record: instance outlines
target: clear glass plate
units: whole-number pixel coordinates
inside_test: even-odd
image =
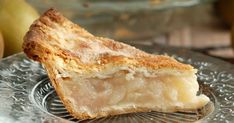
[[[42,122],[51,123],[66,123],[80,120],[72,118],[66,110],[57,96],[53,88],[50,84],[45,71],[39,63],[31,61],[22,53],[3,59],[0,63],[0,98],[1,102],[0,107],[0,122],[9,123],[15,122],[22,123]],[[81,121],[84,122],[135,122],[133,123],[142,122],[191,122],[197,120],[201,122],[216,123],[224,122],[229,123],[234,122],[234,70],[233,72],[234,66],[228,63],[206,56],[183,49],[168,47],[164,47],[152,44],[146,45],[135,45],[139,48],[151,53],[160,54],[166,53],[171,56],[182,62],[190,64],[199,70],[197,74],[200,86],[200,93],[204,93],[211,98],[212,103],[210,103],[202,109],[201,109],[196,112],[188,112],[164,113],[158,112],[138,113],[128,114],[105,118],[92,120],[93,121]]]

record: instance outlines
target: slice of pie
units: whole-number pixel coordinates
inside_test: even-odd
[[[204,106],[209,102],[209,98],[203,94],[197,95],[199,88],[196,75],[196,69],[189,65],[177,62],[176,60],[167,56],[149,54],[126,44],[122,43],[106,38],[96,37],[77,25],[67,19],[54,9],[50,9],[32,24],[24,39],[23,48],[28,57],[33,59],[42,63],[46,69],[53,86],[67,109],[74,117],[81,119],[87,119],[134,112],[160,111],[165,112],[186,111],[195,110]]]

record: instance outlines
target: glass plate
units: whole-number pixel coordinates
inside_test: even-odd
[[[26,58],[25,54],[21,53],[3,59],[0,63],[0,98],[1,102],[0,107],[0,122],[9,123],[16,122],[21,123],[44,122],[55,123],[79,121],[70,116],[57,96],[53,88],[50,84],[45,71],[41,65]],[[228,63],[206,56],[183,49],[180,49],[168,47],[164,47],[152,44],[140,45],[134,44],[139,48],[151,53],[159,54],[166,53],[171,56],[182,62],[190,64],[197,68],[199,70],[197,74],[199,82],[201,88],[200,92],[205,94],[211,98],[212,103],[210,103],[202,109],[201,109],[196,112],[190,112],[162,113],[158,112],[138,113],[128,114],[88,121],[81,121],[84,122],[135,122],[133,123],[142,122],[191,122],[198,120],[201,122],[217,123],[224,122],[229,123],[234,121],[234,71],[233,73],[234,66]]]

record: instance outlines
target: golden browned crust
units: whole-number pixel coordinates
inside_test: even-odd
[[[58,74],[58,68],[54,64],[56,61],[56,57],[62,58],[65,63],[69,64],[66,69],[73,70],[78,70],[84,73],[100,70],[104,69],[108,64],[112,64],[112,66],[128,66],[134,68],[139,68],[143,67],[148,69],[155,70],[163,68],[175,69],[180,70],[193,70],[192,66],[180,63],[173,59],[167,56],[156,55],[152,55],[139,50],[131,46],[115,41],[106,38],[96,37],[86,31],[79,26],[71,22],[54,9],[51,9],[46,12],[37,20],[33,23],[24,38],[23,49],[28,57],[40,62],[44,65],[55,89],[65,106],[68,110],[74,117],[83,119],[92,118],[87,114],[74,112],[73,108],[70,106],[70,102],[65,97],[61,91],[58,80],[56,80],[56,74]],[[145,109],[128,109],[132,112],[141,111],[145,111]],[[95,47],[100,45],[99,49]],[[92,55],[86,55],[87,52]],[[100,50],[105,49],[103,52]],[[89,59],[86,61],[84,60]]]
[[[55,41],[60,40],[64,40],[54,37],[47,32],[51,31],[56,31],[50,29],[56,29],[56,26],[62,26],[62,28],[66,28],[72,32],[74,32],[77,36],[81,35],[86,38],[91,40],[94,39],[100,39],[98,43],[105,46],[111,50],[118,52],[124,49],[128,52],[132,52],[130,56],[124,57],[113,55],[107,53],[98,58],[103,65],[97,64],[89,64],[88,68],[89,67],[93,67],[98,68],[106,64],[115,62],[116,64],[133,63],[135,66],[151,68],[152,69],[168,68],[172,68],[184,70],[189,70],[193,68],[189,65],[183,64],[167,56],[155,55],[148,54],[133,47],[119,42],[114,41],[110,39],[98,37],[95,37],[77,25],[72,23],[55,10],[54,9],[50,9],[31,25],[30,29],[25,36],[23,46],[24,51],[29,57],[33,59],[41,62],[45,61],[47,56],[44,54],[52,53],[62,57],[73,59],[82,66],[82,63],[80,63],[80,59],[75,52],[69,51],[66,49],[60,47],[66,44],[70,41],[63,41],[63,44]],[[83,43],[84,44],[77,44],[77,49],[80,49],[89,47],[88,45]],[[97,52],[99,51],[91,50],[91,52]],[[53,45],[50,44],[50,42],[54,41]],[[76,40],[79,42],[79,39]]]
[[[4,52],[4,42],[3,37],[1,31],[0,32],[0,60],[3,56]]]

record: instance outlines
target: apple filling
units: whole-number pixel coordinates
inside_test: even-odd
[[[75,111],[88,114],[93,117],[99,115],[103,116],[106,114],[122,114],[121,112],[127,113],[136,111],[160,111],[169,112],[185,110],[194,110],[200,108],[209,102],[209,98],[204,95],[197,95],[199,88],[196,76],[193,72],[179,75],[160,73],[157,75],[146,77],[140,72],[135,73],[129,78],[126,71],[119,71],[108,77],[102,78],[98,77],[84,78],[80,77],[73,80],[65,80],[60,83],[66,99],[70,101],[71,104]]]

